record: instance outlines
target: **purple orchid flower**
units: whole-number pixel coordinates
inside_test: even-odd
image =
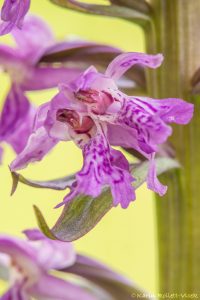
[[[25,91],[46,89],[56,87],[58,83],[63,82],[67,79],[75,78],[80,72],[80,68],[68,68],[61,66],[57,67],[52,64],[44,65],[38,65],[38,62],[44,53],[50,48],[57,45],[54,36],[45,23],[40,19],[34,16],[30,16],[25,19],[23,28],[22,30],[14,29],[12,33],[17,45],[16,49],[4,45],[0,45],[0,64],[3,70],[10,76],[11,82],[11,88],[6,98],[5,103],[0,118],[0,142],[6,142],[10,144],[17,153],[21,152],[26,144],[27,139],[31,132],[36,109],[30,103],[26,96]],[[3,152],[1,147],[0,152],[0,158]]]
[[[93,66],[88,69],[68,85],[60,85],[60,91],[50,102],[43,105],[38,109],[34,130],[25,148],[11,164],[11,170],[18,170],[24,168],[28,163],[42,159],[59,140],[72,140],[83,150],[83,167],[76,175],[76,179],[71,186],[71,191],[58,206],[66,203],[79,194],[85,194],[96,198],[105,186],[109,186],[113,197],[113,206],[120,204],[125,209],[135,198],[135,193],[131,184],[134,179],[130,173],[128,161],[120,151],[115,150],[110,146],[120,146],[135,149],[151,161],[147,178],[147,187],[163,196],[168,188],[162,185],[157,179],[154,158],[160,144],[164,143],[172,133],[172,129],[167,123],[187,124],[193,116],[193,105],[182,100],[173,98],[158,100],[145,97],[127,96],[118,89],[116,82],[131,67],[136,64],[156,69],[162,62],[163,58],[161,54],[155,55],[150,55],[139,53],[128,53],[119,55],[109,65],[105,74],[101,74]]]
[[[32,298],[42,300],[46,299],[59,300],[75,300],[79,299],[86,300],[96,300],[97,298],[90,292],[85,289],[78,286],[78,285],[56,277],[50,274],[50,271],[65,269],[73,266],[76,261],[76,256],[72,244],[47,239],[40,231],[34,229],[32,230],[26,230],[25,233],[29,240],[24,240],[17,238],[0,235],[0,267],[4,270],[2,275],[7,276],[5,279],[10,280],[10,289],[0,298],[3,300],[28,300]]]
[[[124,276],[117,273],[98,261],[82,255],[76,255],[73,248],[72,244],[59,241],[51,240],[46,237],[37,229],[24,230],[27,240],[23,240],[15,237],[11,237],[4,235],[0,235],[0,279],[10,282],[8,290],[0,299],[3,300],[28,300],[32,299],[45,300],[100,300],[110,300],[114,299],[119,300],[132,300],[132,293],[146,293],[138,287],[138,286]],[[55,275],[62,274],[68,273],[68,281],[57,277]],[[75,279],[78,275],[78,282],[70,279]]]
[[[30,6],[30,0],[5,0],[1,10],[1,14],[0,31],[0,35],[4,35],[10,32],[13,28],[17,27],[17,28],[21,29],[23,24],[24,18],[28,11]]]

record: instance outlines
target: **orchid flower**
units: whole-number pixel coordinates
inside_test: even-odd
[[[17,238],[4,235],[0,235],[0,267],[4,270],[3,274],[8,276],[7,280],[10,281],[10,287],[6,293],[0,298],[3,300],[28,300],[32,298],[42,300],[46,299],[63,300],[75,300],[79,299],[86,300],[93,300],[97,299],[94,295],[85,289],[78,286],[78,285],[51,275],[50,271],[54,270],[58,270],[71,267],[76,261],[76,256],[72,244],[63,242],[50,240],[44,236],[40,231],[34,229],[32,230],[26,230],[25,233],[29,240],[24,240]]]
[[[28,11],[30,6],[30,0],[4,0],[4,3],[1,10],[1,14],[0,31],[0,35],[4,35],[8,33],[14,28],[16,27],[20,29],[22,28],[22,26],[24,18]]]
[[[76,254],[71,243],[52,240],[46,237],[37,229],[24,230],[27,240],[22,239],[5,235],[0,235],[0,279],[8,282],[8,289],[3,296],[0,297],[1,300],[28,300],[32,299],[43,300],[113,300],[132,300],[132,293],[146,293],[137,286],[137,285],[122,275],[114,271],[100,262],[83,255]],[[61,274],[61,272],[68,275],[66,279],[55,276]],[[75,281],[76,277],[79,281]]]
[[[28,136],[31,132],[35,113],[35,108],[30,103],[26,96],[25,91],[34,90],[38,90],[56,87],[58,83],[63,81],[67,78],[74,78],[80,73],[80,69],[76,68],[67,68],[62,66],[56,67],[52,64],[41,66],[37,63],[48,48],[61,43],[56,43],[52,33],[46,24],[38,18],[33,16],[30,16],[25,19],[23,28],[22,30],[14,29],[12,33],[17,45],[16,49],[4,45],[0,45],[0,67],[9,75],[11,82],[11,88],[6,98],[0,118],[0,142],[6,142],[10,144],[17,153],[21,152],[26,144]],[[2,148],[0,152],[0,157],[2,153]]]
[[[114,207],[120,203],[124,209],[135,199],[135,193],[131,183],[135,180],[130,173],[128,161],[120,151],[115,150],[110,146],[121,146],[135,149],[151,161],[147,178],[147,187],[163,196],[168,188],[162,185],[157,179],[154,158],[160,144],[164,143],[172,133],[172,129],[168,123],[187,124],[193,115],[193,105],[182,100],[173,98],[159,100],[145,97],[128,96],[120,91],[117,86],[117,82],[126,71],[136,64],[156,69],[162,62],[163,58],[161,54],[153,55],[138,53],[126,53],[118,56],[110,63],[104,74],[98,72],[94,67],[90,67],[75,80],[68,84],[61,84],[59,93],[49,102],[41,106],[37,111],[34,129],[25,148],[11,164],[11,170],[18,170],[26,167],[28,163],[42,159],[59,140],[66,141],[73,140],[83,152],[83,168],[76,174],[76,178],[70,188],[70,192],[58,206],[66,203],[79,194],[85,194],[96,198],[105,186],[110,186]]]

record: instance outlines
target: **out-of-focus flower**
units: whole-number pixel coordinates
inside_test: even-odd
[[[123,208],[127,207],[131,201],[135,199],[135,194],[131,184],[134,179],[130,174],[128,162],[121,152],[113,149],[110,145],[132,148],[141,153],[151,161],[147,179],[147,186],[162,196],[166,191],[167,187],[162,185],[157,179],[154,158],[158,145],[164,143],[171,134],[173,129],[167,123],[188,124],[193,114],[193,105],[180,99],[169,98],[160,100],[126,95],[119,90],[116,83],[119,78],[133,65],[138,64],[152,68],[157,68],[161,63],[163,59],[162,55],[150,55],[139,53],[129,53],[120,55],[111,62],[104,75],[100,73],[92,66],[68,85],[60,85],[60,92],[49,102],[40,107],[37,113],[34,130],[25,148],[14,161],[11,165],[12,170],[22,169],[30,162],[42,159],[59,140],[72,140],[82,149],[84,161],[82,169],[76,175],[76,179],[71,186],[71,191],[64,199],[61,205],[69,201],[79,194],[85,194],[96,198],[105,186],[110,186],[113,199],[114,206],[120,203]]]
[[[21,152],[26,144],[27,139],[31,132],[36,109],[30,103],[26,96],[25,91],[45,89],[55,87],[61,82],[67,79],[75,78],[80,73],[80,69],[76,68],[66,68],[61,65],[57,66],[50,64],[41,66],[37,63],[48,48],[57,45],[52,33],[46,24],[39,18],[32,16],[27,16],[22,30],[14,29],[12,33],[17,45],[17,48],[12,48],[5,45],[0,45],[0,67],[9,75],[11,82],[11,88],[6,98],[0,118],[0,142],[6,142],[10,144],[17,153]],[[0,158],[3,151],[1,147],[0,154]]]
[[[24,18],[28,11],[30,6],[30,0],[4,0],[4,2],[1,11],[0,31],[0,35],[3,35],[9,33],[12,29],[16,27],[20,29],[22,28],[22,23],[23,25]]]
[[[10,286],[8,290],[1,298],[3,300],[9,300],[13,299],[20,300],[28,300],[34,297],[34,299],[71,300],[83,299],[84,300],[93,300],[97,299],[94,295],[77,285],[65,280],[56,277],[50,274],[50,271],[62,269],[70,267],[76,262],[76,256],[74,250],[71,244],[50,240],[43,236],[41,232],[35,229],[24,231],[29,240],[24,240],[8,236],[0,235],[0,266],[4,271],[4,276],[8,275],[7,281],[10,281]]]
[[[62,242],[48,239],[37,229],[24,230],[27,240],[25,240],[5,235],[0,235],[0,279],[7,281],[9,286],[7,291],[4,295],[0,297],[1,300],[29,300],[33,298],[39,300],[109,300],[132,300],[132,293],[145,293],[145,291],[141,290],[132,282],[123,276],[117,273],[98,261],[82,255],[76,254],[71,243]],[[62,274],[62,279],[56,276]],[[65,272],[68,276],[64,280]]]

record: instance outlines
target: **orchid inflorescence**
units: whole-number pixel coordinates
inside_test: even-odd
[[[112,196],[112,207],[120,204],[122,208],[127,208],[136,197],[134,184],[136,166],[129,163],[122,149],[131,149],[148,161],[146,172],[143,176],[148,188],[162,196],[166,193],[167,189],[157,178],[156,157],[159,153],[162,146],[172,133],[172,128],[169,124],[174,123],[182,125],[189,123],[193,115],[193,105],[178,98],[155,99],[144,96],[127,95],[120,87],[120,79],[125,80],[127,70],[138,67],[155,69],[159,67],[163,60],[162,54],[148,54],[132,52],[123,53],[118,49],[108,46],[82,41],[69,42],[65,41],[60,42],[56,41],[51,31],[45,23],[37,17],[26,15],[30,5],[30,0],[5,0],[1,12],[0,35],[11,33],[17,45],[13,48],[0,44],[0,63],[2,70],[9,75],[11,82],[11,88],[6,98],[2,111],[0,121],[0,142],[6,142],[12,146],[17,156],[10,165],[10,169],[13,174],[26,167],[30,163],[41,160],[61,141],[73,141],[82,152],[83,158],[83,165],[80,171],[73,175],[68,185],[69,192],[56,207],[67,206],[83,195],[94,199],[101,196],[105,189],[109,189]],[[73,300],[77,299],[90,300],[100,299],[94,284],[98,284],[98,275],[95,283],[88,272],[84,273],[79,264],[92,268],[111,278],[126,285],[131,285],[125,279],[103,266],[87,258],[76,256],[71,244],[49,239],[37,230],[25,230],[28,240],[22,240],[4,235],[0,235],[0,264],[11,283],[10,287],[1,299],[29,299],[33,297],[37,299]],[[89,55],[94,51],[100,52],[109,51],[115,54],[115,58],[110,62],[104,71],[93,66],[92,58],[84,71],[86,65],[81,50]],[[37,91],[51,88],[58,88],[55,96],[47,102],[38,107],[33,106],[27,97],[26,91]],[[71,50],[80,48],[80,54],[69,57],[70,66],[66,63],[43,62],[44,57],[61,50]],[[62,272],[67,272],[86,278],[90,282],[89,287],[61,279],[51,274],[52,270]],[[109,299],[109,292],[100,286],[105,294],[105,299]],[[0,158],[4,150],[0,147]],[[49,232],[49,238],[54,238]]]

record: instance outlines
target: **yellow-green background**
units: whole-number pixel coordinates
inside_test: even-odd
[[[137,191],[137,199],[128,209],[124,210],[119,207],[114,209],[108,214],[103,219],[92,231],[74,244],[77,250],[101,260],[117,270],[128,276],[149,291],[156,292],[156,253],[155,232],[154,201],[151,192],[144,186]],[[135,25],[130,23],[112,18],[99,17],[84,15],[66,10],[60,8],[51,4],[48,0],[44,1],[32,0],[31,8],[31,12],[40,15],[49,23],[59,40],[70,35],[80,36],[82,38],[114,45],[128,51],[144,51],[144,41],[141,29]],[[9,146],[4,145],[5,151],[3,165],[0,169],[0,232],[19,235],[22,230],[26,228],[35,227],[36,223],[32,208],[33,203],[38,205],[42,210],[50,225],[53,225],[61,211],[52,209],[56,204],[61,201],[65,193],[56,191],[35,189],[20,185],[15,195],[11,198],[9,195],[11,187],[11,177],[8,169],[8,165],[15,155]],[[60,143],[60,145],[41,162],[33,165],[23,172],[27,177],[35,179],[50,179],[65,175],[80,168],[82,159],[80,151],[71,143]],[[31,93],[30,97],[37,105],[49,99],[54,92],[51,91]],[[1,105],[9,87],[9,82],[6,75],[0,74],[0,101]],[[0,42],[4,42],[6,38],[1,38]]]

